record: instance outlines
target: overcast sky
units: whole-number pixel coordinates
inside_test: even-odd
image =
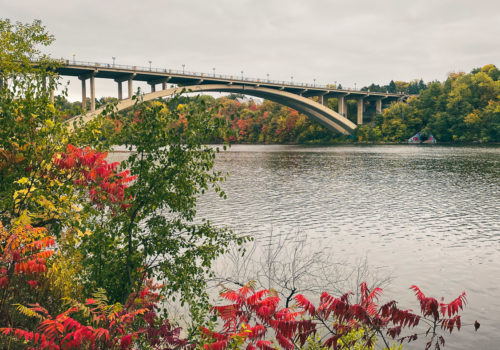
[[[296,82],[340,83],[345,87],[360,87],[371,83],[386,84],[392,79],[408,81],[420,77],[427,81],[445,79],[448,72],[465,71],[491,63],[500,66],[500,0],[232,0],[30,0],[0,0],[0,17],[25,22],[40,19],[57,40],[47,51],[55,58],[71,58],[74,52],[76,60],[111,63],[114,55],[117,64],[123,64],[148,66],[151,59],[153,67],[181,69],[184,63],[187,70],[211,72],[214,66],[219,74],[238,75],[242,69],[245,76],[265,78],[268,72],[271,79],[290,80],[291,75]],[[98,80],[97,85],[97,96],[116,96],[116,88],[112,82]],[[74,80],[69,97],[80,98],[80,88]]]

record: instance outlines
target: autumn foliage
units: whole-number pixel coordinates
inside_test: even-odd
[[[46,229],[42,228],[34,228],[30,226],[20,227],[16,227],[10,231],[6,230],[0,222],[0,289],[8,290],[13,284],[13,279],[24,280],[30,287],[35,288],[38,284],[36,278],[41,274],[47,271],[46,260],[55,253],[52,249],[55,244],[54,237],[47,235]]]
[[[289,308],[279,308],[280,299],[274,291],[265,290],[255,291],[251,283],[236,291],[225,289],[220,295],[230,304],[211,308],[222,321],[222,331],[216,332],[202,327],[205,338],[211,341],[203,347],[212,350],[220,350],[237,346],[249,349],[275,349],[275,342],[265,338],[271,334],[282,348],[288,350],[302,348],[308,339],[319,337],[321,346],[328,349],[349,349],[357,345],[370,349],[379,338],[388,349],[390,341],[409,342],[417,340],[419,334],[409,331],[422,324],[428,328],[423,333],[431,338],[426,342],[426,349],[434,345],[435,349],[440,349],[446,342],[439,330],[452,332],[461,328],[461,319],[459,312],[465,304],[465,292],[449,303],[439,302],[434,298],[426,297],[418,287],[412,286],[421,305],[421,314],[408,310],[400,309],[394,300],[379,306],[377,301],[382,291],[380,288],[368,289],[366,283],[361,283],[361,299],[359,303],[350,303],[350,292],[337,298],[324,291],[317,306],[302,295],[295,296],[296,305]],[[352,333],[362,330],[360,338],[349,337]],[[401,336],[404,329],[408,335]],[[480,325],[476,323],[476,330]]]
[[[39,321],[34,331],[19,329],[8,327],[0,329],[0,333],[5,336],[12,336],[22,342],[30,349],[49,349],[53,350],[66,349],[131,349],[138,344],[146,345],[151,349],[166,349],[183,347],[187,345],[187,341],[180,338],[180,328],[172,326],[167,319],[160,320],[157,314],[158,304],[161,296],[154,291],[159,287],[150,282],[136,295],[132,295],[129,301],[124,306],[108,304],[105,296],[101,293],[96,293],[95,297],[87,299],[84,304],[76,302],[64,312],[54,317],[44,308],[37,304],[27,308],[22,308],[23,313]]]
[[[128,183],[136,179],[136,176],[129,176],[130,172],[126,170],[117,173],[119,162],[110,163],[106,162],[107,152],[98,152],[87,147],[83,149],[68,144],[66,153],[59,153],[54,156],[54,163],[61,169],[67,170],[72,176],[76,185],[81,186],[88,189],[90,198],[100,209],[109,203],[114,204],[119,204],[123,210],[130,206],[129,202],[132,198],[125,198],[125,191]]]

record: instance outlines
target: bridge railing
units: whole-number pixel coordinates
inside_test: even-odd
[[[138,72],[166,73],[170,74],[181,75],[205,79],[210,78],[228,80],[246,81],[259,84],[269,84],[302,88],[332,89],[331,86],[320,84],[314,84],[281,80],[264,79],[241,76],[242,75],[230,75],[200,72],[181,70],[162,68],[139,66],[135,66],[111,63],[104,63],[72,60],[68,59],[60,59],[61,63],[65,65],[85,66],[91,68],[99,68],[122,69]],[[341,90],[354,91],[359,91],[359,89],[344,87]]]

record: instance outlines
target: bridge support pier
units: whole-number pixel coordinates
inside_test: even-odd
[[[156,92],[156,84],[152,83],[150,84],[151,90],[151,92]]]
[[[117,82],[118,86],[118,100],[122,100],[123,99],[122,86],[122,82],[120,81],[121,82]]]
[[[86,79],[84,78],[80,78],[82,83],[82,109],[84,112],[85,114],[86,108]]]
[[[163,81],[165,82],[162,82],[162,90],[166,90],[167,88],[167,82]]]
[[[91,99],[90,103],[91,105],[91,112],[94,112],[95,110],[95,79],[94,75],[91,75],[90,80]]]
[[[318,95],[318,103],[322,104],[323,106],[328,107],[328,102],[329,98],[325,95],[327,94],[320,94],[322,95]]]
[[[357,101],[357,124],[362,126],[363,122],[364,102],[364,99],[362,98],[358,98]]]
[[[345,97],[346,96],[339,96],[338,99],[338,113],[343,116],[346,117],[347,117],[347,101]]]
[[[382,112],[382,100],[381,98],[376,100],[376,112],[377,114],[381,114]]]
[[[133,91],[132,78],[131,78],[129,79],[128,80],[128,98],[131,99],[132,97]]]

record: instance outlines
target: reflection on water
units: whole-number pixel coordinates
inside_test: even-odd
[[[407,307],[419,308],[408,287],[416,283],[426,294],[450,300],[466,290],[469,303],[462,322],[471,323],[477,318],[482,325],[479,333],[474,334],[472,327],[467,327],[457,335],[450,337],[446,347],[450,349],[495,349],[500,342],[497,326],[500,321],[500,202],[500,148],[391,146],[348,147],[252,146],[238,145],[219,155],[216,164],[217,169],[229,172],[230,176],[224,186],[229,198],[223,201],[213,194],[206,195],[199,200],[198,215],[221,225],[232,227],[238,232],[263,237],[271,232],[285,234],[299,229],[343,260],[367,256],[372,268],[389,267],[394,277],[392,285],[384,291],[387,297],[395,297]]]

